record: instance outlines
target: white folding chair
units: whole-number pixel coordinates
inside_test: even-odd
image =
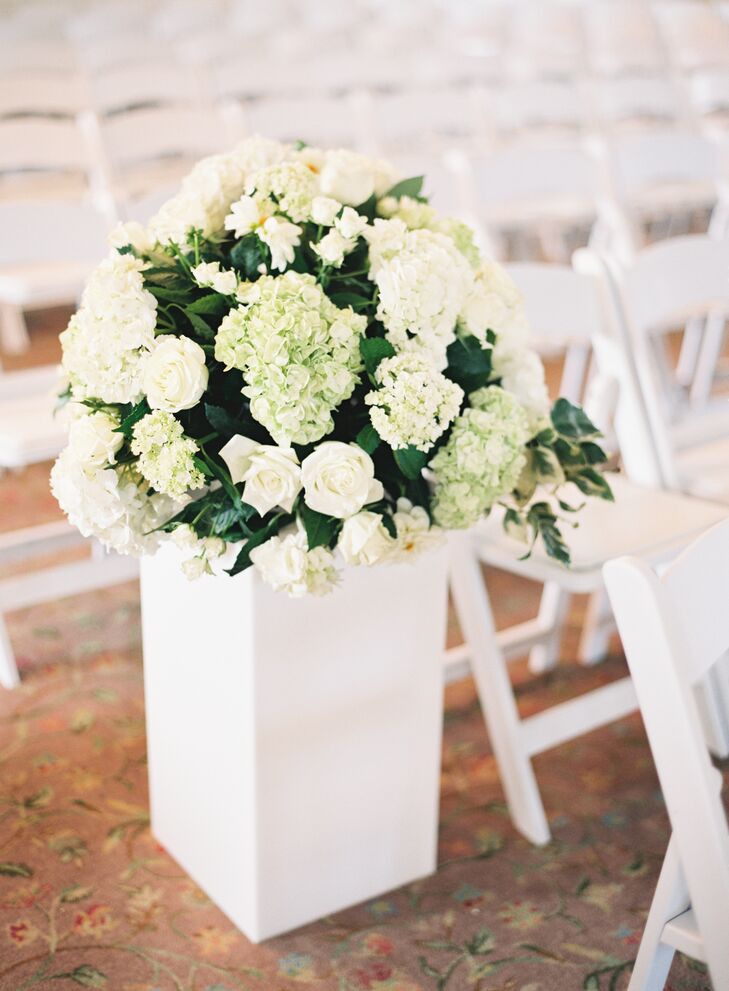
[[[652,5],[659,20],[671,59],[680,71],[689,72],[716,65],[726,65],[729,60],[729,27],[713,4],[696,3],[691,0],[670,0]]]
[[[126,64],[112,66],[93,77],[90,83],[91,97],[96,112],[102,117],[145,107],[161,106],[183,106],[197,108],[201,106],[201,95],[196,74],[189,69],[173,61],[165,61],[158,58],[154,63]]]
[[[534,755],[631,712],[637,703],[628,677],[521,720],[508,675],[507,659],[540,647],[540,667],[552,666],[556,659],[562,622],[569,594],[602,592],[602,565],[617,553],[633,553],[655,562],[669,560],[698,533],[726,515],[728,510],[714,504],[615,478],[615,503],[590,500],[580,517],[579,528],[569,533],[573,564],[569,570],[549,559],[539,546],[527,560],[520,560],[519,543],[504,534],[497,512],[474,534],[461,534],[454,537],[451,588],[455,607],[467,645],[448,654],[447,661],[459,665],[468,656],[511,815],[516,828],[534,843],[547,843],[551,833],[531,762]],[[561,266],[517,265],[509,270],[522,290],[536,342],[588,347],[598,339],[609,341],[603,288],[596,277]],[[540,611],[536,619],[496,633],[488,594],[482,578],[482,562],[545,585]],[[620,380],[617,415],[633,422],[635,431],[648,429],[634,381],[626,376]]]
[[[698,319],[705,328],[696,363],[692,389],[699,388],[702,397],[709,389],[721,348],[725,324],[729,311],[729,242],[702,235],[690,235],[659,242],[641,250],[630,263],[604,257],[603,270],[611,286],[614,310],[626,347],[631,348],[665,485],[673,488],[729,503],[729,413],[724,402],[693,407],[675,400],[676,388],[674,372],[666,358],[666,348],[661,345],[668,332],[692,327]],[[628,431],[619,439],[625,460],[637,466],[645,457],[645,449]]]
[[[337,96],[322,96],[310,95],[261,99],[237,105],[242,135],[264,134],[270,138],[286,142],[302,140],[311,145],[325,147],[362,147],[364,129],[361,104],[351,93]]]
[[[688,120],[682,92],[670,76],[664,75],[622,75],[594,79],[590,88],[595,125],[608,134],[618,135],[630,131],[640,131],[679,126]]]
[[[550,3],[536,1],[516,5],[511,18],[509,44],[505,54],[510,73],[516,78],[573,77],[583,73],[585,65],[584,55],[585,49],[581,13],[578,5]]]
[[[632,0],[598,0],[582,5],[590,62],[595,73],[613,76],[649,74],[665,69],[666,55],[658,25],[649,4],[637,3]]]
[[[103,214],[89,200],[73,199],[37,199],[31,200],[0,201],[0,228],[6,234],[0,242],[0,338],[6,350],[18,352],[24,349],[28,342],[24,316],[25,310],[75,303],[89,273],[108,251],[107,236],[109,217]]]
[[[606,203],[602,167],[598,157],[580,143],[566,142],[525,147],[519,144],[496,150],[486,157],[473,159],[470,164],[472,210],[495,243],[503,242],[499,257],[511,256],[515,260],[525,260],[536,253],[553,261],[566,261],[574,249],[586,243]],[[505,247],[505,237],[511,237],[512,248]],[[536,249],[532,242],[537,238]]]
[[[53,197],[87,192],[93,182],[93,163],[89,146],[85,133],[76,120],[61,120],[34,118],[0,120],[0,200],[22,196],[46,195]]]
[[[472,144],[478,130],[476,96],[472,89],[457,87],[439,87],[435,88],[413,88],[375,95],[370,98],[368,120],[372,137],[371,143],[377,152],[384,155],[396,154],[434,153],[452,145]]]
[[[629,991],[659,991],[664,987],[675,950],[706,962],[714,989],[729,988],[729,944],[725,935],[729,913],[729,832],[721,797],[722,776],[712,766],[703,737],[694,690],[716,662],[729,651],[729,614],[726,603],[729,580],[729,521],[724,521],[704,534],[659,575],[643,561],[624,556],[605,565],[605,580],[616,616],[673,831],[629,985]]]
[[[78,68],[75,50],[66,41],[35,37],[31,39],[17,40],[12,44],[4,46],[0,79],[5,72],[32,71],[53,72],[60,77],[73,72]]]
[[[726,230],[727,223],[725,219],[729,195],[727,191],[725,155],[722,148],[704,136],[693,132],[670,129],[652,131],[611,137],[608,143],[607,157],[612,196],[623,213],[635,249],[660,236],[688,233],[692,215],[699,211],[709,214],[720,203],[721,209],[713,223],[714,229]],[[648,234],[645,228],[648,224],[654,225]]]
[[[0,118],[13,117],[61,117],[74,118],[88,106],[88,96],[82,78],[72,72],[61,74],[46,69],[38,70],[19,69],[13,72],[5,72],[0,77]]]
[[[199,158],[220,150],[224,143],[222,122],[214,112],[183,107],[161,106],[121,113],[98,121],[98,138],[108,185],[115,197],[135,196],[184,176]]]
[[[485,111],[492,117],[490,126],[483,124],[485,132],[491,130],[493,141],[522,141],[530,145],[540,141],[554,142],[575,140],[587,134],[591,125],[589,106],[584,87],[579,79],[563,80],[536,79],[504,84],[491,88]]]

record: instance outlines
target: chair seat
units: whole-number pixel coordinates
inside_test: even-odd
[[[76,261],[8,266],[0,269],[0,301],[20,306],[39,305],[62,303],[74,303],[79,295],[89,274],[94,266],[94,261],[74,262]]]
[[[710,499],[729,505],[729,436],[716,440],[679,453],[676,460],[680,483],[683,490],[704,499]]]
[[[9,399],[0,402],[0,468],[15,468],[54,458],[65,445],[66,431],[62,419],[54,417],[54,400],[48,393]]]
[[[703,962],[706,960],[703,939],[701,935],[692,909],[689,909],[665,924],[661,938],[661,942],[668,944],[680,952]]]
[[[519,557],[526,551],[525,546],[505,533],[502,526],[503,512],[493,514],[477,529],[479,556],[485,563],[511,571],[540,582],[555,581],[571,592],[590,592],[602,586],[601,568],[608,560],[625,555],[643,556],[655,563],[670,558],[697,535],[729,514],[729,507],[679,494],[637,486],[620,477],[610,477],[616,501],[589,500],[575,519],[580,524],[573,531],[566,522],[562,529],[571,552],[572,564],[568,569],[549,558],[539,542],[528,559],[520,561]]]

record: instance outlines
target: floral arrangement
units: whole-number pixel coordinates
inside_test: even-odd
[[[187,577],[255,567],[271,586],[294,595],[327,593],[338,581],[337,559],[354,566],[404,560],[435,543],[447,529],[471,527],[500,502],[507,528],[529,542],[541,538],[548,553],[567,563],[570,557],[558,527],[558,513],[572,508],[553,494],[567,480],[586,494],[610,498],[595,429],[580,408],[560,399],[550,412],[541,362],[528,345],[528,330],[519,292],[499,266],[481,256],[469,226],[438,214],[422,194],[422,178],[398,181],[389,165],[345,150],[324,151],[254,138],[227,153],[202,160],[148,225],[126,224],[113,233],[113,251],[91,276],[78,310],[61,336],[70,415],[69,442],[52,469],[52,490],[73,524],[121,553],[148,554],[169,538],[182,550]]]

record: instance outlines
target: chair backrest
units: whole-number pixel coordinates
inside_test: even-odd
[[[649,75],[633,76],[623,75],[609,78],[595,80],[592,89],[596,120],[612,129],[621,124],[644,127],[648,124],[665,126],[677,122],[681,115],[681,95],[672,79],[666,75]]]
[[[0,176],[28,172],[77,172],[86,173],[89,169],[89,157],[88,148],[82,131],[74,120],[55,120],[28,118],[0,121]]]
[[[87,94],[81,78],[73,73],[63,74],[46,70],[20,70],[4,73],[0,78],[0,118],[28,116],[39,117],[76,117],[88,104]]]
[[[729,829],[708,752],[693,689],[729,648],[729,610],[725,607],[729,585],[729,520],[724,520],[701,536],[659,576],[643,561],[631,557],[609,562],[604,569],[605,581],[624,646],[657,769],[692,906],[703,941],[713,985],[717,988],[729,987],[729,957],[726,940],[726,921],[729,916]]]
[[[661,352],[654,347],[653,339],[673,330],[681,329],[694,317],[722,318],[729,315],[729,243],[702,235],[690,235],[658,242],[642,250],[630,262],[603,255],[600,264],[612,305],[616,336],[635,368],[659,459],[664,484],[670,488],[680,487],[675,442],[682,420],[678,415],[670,391],[673,386],[663,362],[658,360]],[[716,433],[716,429],[703,414],[696,416],[686,411],[682,422],[694,421],[693,444],[712,439],[701,428],[702,421]],[[621,447],[630,446],[630,437],[626,438]],[[683,439],[690,445],[688,432]]]
[[[722,181],[723,166],[721,149],[711,140],[693,132],[674,130],[643,132],[616,138],[609,143],[608,156],[614,190],[619,200],[635,202],[644,194],[659,186],[669,184],[704,184],[716,186]]]
[[[348,95],[324,97],[306,95],[301,97],[283,97],[257,100],[241,106],[243,124],[247,135],[264,134],[268,137],[286,142],[302,140],[311,145],[324,147],[359,146],[361,139],[361,120],[356,102]]]
[[[585,27],[592,66],[600,73],[617,75],[627,72],[654,71],[665,64],[665,53],[657,23],[649,4],[636,3],[632,0],[603,0],[603,2],[584,4]]]
[[[377,95],[373,100],[371,120],[378,146],[384,153],[390,148],[399,149],[421,147],[436,140],[443,142],[472,138],[475,131],[475,117],[474,96],[468,89],[452,87],[440,87],[432,89],[410,89]]]
[[[5,266],[52,263],[69,261],[94,264],[102,259],[109,251],[107,236],[111,220],[88,202],[79,200],[56,200],[43,198],[34,200],[0,201],[0,230],[4,231],[0,243],[0,270]]]
[[[200,99],[196,74],[174,62],[158,61],[153,63],[115,65],[94,77],[91,83],[91,95],[97,114],[108,115],[154,105],[175,105],[196,106]]]
[[[551,129],[574,132],[585,131],[589,124],[589,113],[582,88],[575,81],[549,80],[539,79],[514,83],[497,89],[493,99],[494,124],[500,134],[518,134],[522,130],[526,139],[534,138],[535,131]]]
[[[602,177],[598,161],[588,150],[577,143],[506,147],[472,163],[473,184],[479,210],[488,219],[522,222],[547,216],[573,216],[596,215],[602,195]]]
[[[114,171],[178,156],[198,157],[218,151],[222,143],[220,122],[214,113],[179,107],[153,107],[117,114],[100,122],[100,136],[105,155]]]

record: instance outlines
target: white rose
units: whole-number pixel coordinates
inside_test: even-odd
[[[345,207],[340,218],[335,221],[336,228],[345,238],[355,240],[360,236],[368,225],[366,218],[360,215],[357,211],[350,207]]]
[[[188,524],[183,524],[176,527],[172,532],[171,539],[175,546],[181,550],[190,553],[197,553],[200,546],[200,540],[192,526]]]
[[[143,376],[143,388],[151,409],[172,412],[191,408],[196,405],[207,387],[208,373],[205,363],[205,354],[201,347],[189,338],[166,335],[158,339],[145,364]]]
[[[124,439],[123,435],[115,429],[120,425],[118,419],[102,411],[96,411],[76,418],[71,422],[69,432],[69,447],[78,463],[87,466],[99,466],[115,463],[115,455],[122,446]]]
[[[336,518],[345,519],[357,513],[365,505],[379,500],[383,494],[382,484],[374,477],[374,465],[370,456],[357,445],[334,441],[326,441],[304,460],[301,467],[305,502],[311,509]]]
[[[334,267],[340,267],[346,254],[354,248],[354,242],[346,238],[337,229],[332,229],[316,244],[313,245],[313,249],[318,256],[328,264]]]
[[[202,557],[194,557],[184,561],[181,565],[181,569],[186,578],[190,581],[198,579],[208,572],[207,561]]]
[[[146,230],[140,223],[133,221],[125,223],[119,223],[111,231],[108,239],[111,246],[117,249],[130,245],[136,252],[143,253],[151,251],[153,247],[153,242]]]
[[[219,261],[218,262],[201,263],[190,271],[198,286],[213,288],[215,292],[225,295],[234,295],[238,284],[237,274],[231,270],[221,270]]]
[[[329,197],[323,196],[317,196],[312,200],[311,215],[312,221],[318,225],[330,227],[333,225],[342,205],[339,201]]]
[[[251,552],[250,559],[263,580],[275,590],[285,591],[292,597],[300,597],[306,594],[321,595],[329,594],[338,582],[338,574],[334,566],[333,556],[329,548],[319,547],[309,551],[306,533],[298,526],[271,538]]]
[[[294,501],[301,488],[301,471],[296,453],[293,449],[277,447],[272,445],[259,445],[249,458],[249,464],[243,476],[245,483],[243,491],[243,500],[254,508],[262,516],[274,507],[279,506],[287,512],[291,512]]]
[[[295,499],[302,487],[300,466],[294,449],[271,445],[262,445],[242,435],[234,435],[219,452],[228,467],[233,483],[245,482],[242,498],[262,516],[277,505],[290,513]]]
[[[383,526],[380,515],[372,512],[362,511],[351,517],[344,522],[337,546],[346,562],[351,565],[372,565],[380,561],[390,553],[394,542]]]
[[[343,149],[328,152],[320,177],[321,192],[327,196],[332,197],[347,205],[356,206],[363,203],[371,197],[375,191],[375,174],[371,162],[365,157]]]

